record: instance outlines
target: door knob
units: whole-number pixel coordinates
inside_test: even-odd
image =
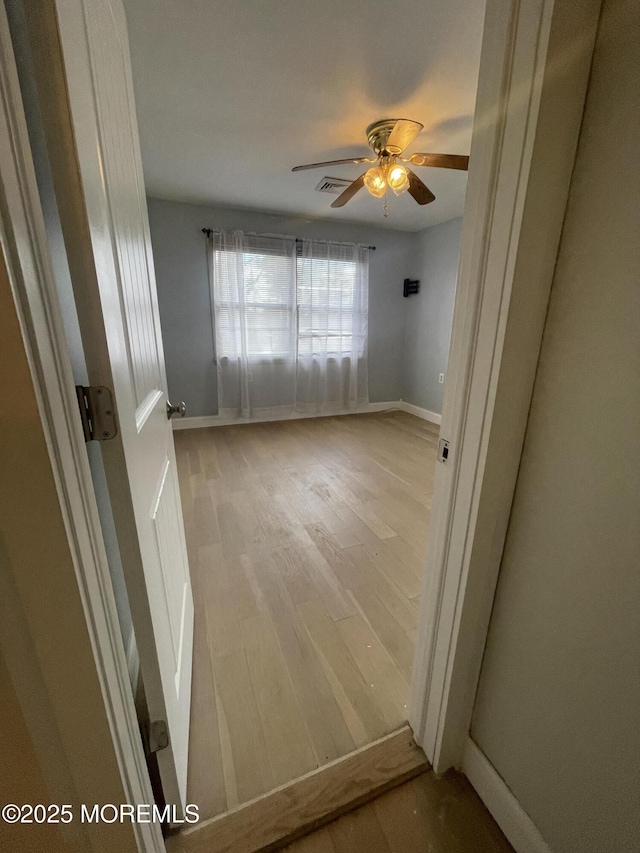
[[[172,405],[169,400],[166,403],[167,416],[169,420],[173,415],[177,414],[181,417],[185,417],[186,413],[186,405],[184,401],[182,401],[177,405]]]

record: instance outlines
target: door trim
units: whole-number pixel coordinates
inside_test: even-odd
[[[449,461],[437,466],[428,577],[423,598],[410,707],[410,723],[436,772],[461,766],[521,452],[549,294],[583,108],[600,0],[488,0],[448,375],[440,433],[450,441]],[[0,203],[6,216],[6,252],[17,279],[16,290],[26,342],[33,356],[33,374],[65,510],[97,668],[127,797],[133,802],[154,802],[139,736],[91,478],[75,406],[73,384],[35,180],[5,12],[0,15],[2,111],[5,121],[0,131]],[[157,824],[135,825],[140,850],[162,851],[165,847]]]
[[[601,0],[487,0],[450,353],[440,435],[449,441],[448,463],[436,463],[431,531],[408,718],[437,774],[462,765],[522,450],[549,297],[579,135]]]
[[[33,381],[67,529],[94,658],[126,798],[129,803],[154,803],[154,799],[140,736],[103,538],[77,405],[77,401],[30,148],[8,22],[3,5],[0,14],[0,199],[3,222],[2,239],[31,368]],[[132,824],[139,851],[165,851],[159,824]]]

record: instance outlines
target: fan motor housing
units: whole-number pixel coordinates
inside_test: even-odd
[[[403,150],[396,146],[387,147],[387,142],[392,131],[398,120],[399,119],[386,119],[377,121],[368,126],[366,131],[368,143],[375,153],[379,156],[383,153],[393,154],[397,155]]]

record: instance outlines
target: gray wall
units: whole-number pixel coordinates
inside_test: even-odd
[[[159,200],[150,198],[148,204],[169,388],[172,398],[186,400],[189,416],[217,414],[217,391],[205,242],[201,229],[205,227],[272,233],[341,241],[353,241],[377,246],[377,250],[370,253],[369,311],[369,395],[372,402],[392,401],[401,398],[405,315],[405,300],[402,295],[403,278],[411,276],[413,234],[329,221],[312,220],[251,211],[227,209]]]
[[[371,403],[402,399],[438,413],[441,409],[443,386],[438,384],[438,374],[446,369],[455,287],[461,219],[454,220],[417,233],[398,232],[363,226],[182,203],[149,198],[148,205],[170,396],[187,402],[189,416],[214,415],[217,411],[217,389],[207,265],[203,226],[358,242],[378,246],[370,255],[369,332],[369,392]],[[401,295],[404,277],[421,278],[421,294],[406,299]]]
[[[410,274],[412,234],[359,225],[303,219],[245,210],[234,210],[168,201],[150,198],[148,204],[165,353],[169,391],[173,397],[186,401],[190,415],[214,415],[218,409],[216,374],[213,358],[213,338],[204,235],[201,228],[251,231],[363,243],[378,247],[370,254],[369,269],[369,397],[373,403],[400,399],[402,387],[402,346],[405,317],[401,282]]]
[[[474,738],[556,853],[636,853],[640,848],[640,265],[640,171],[637,164],[640,147],[640,7],[636,0],[605,0],[525,443],[471,731]]]
[[[432,412],[441,413],[444,387],[438,380],[439,373],[446,373],[456,285],[462,218],[457,218],[412,235],[412,277],[420,279],[420,293],[407,298],[402,399]]]

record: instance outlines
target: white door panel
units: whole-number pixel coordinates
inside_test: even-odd
[[[166,379],[124,14],[120,0],[34,0],[30,5],[32,39],[43,38],[36,65],[50,156],[90,380],[114,389],[119,431],[117,438],[101,445],[136,636],[150,719],[167,721],[171,744],[157,753],[165,797],[169,803],[185,806],[193,634],[193,607],[171,426],[166,413]],[[50,49],[59,37],[59,53]]]

